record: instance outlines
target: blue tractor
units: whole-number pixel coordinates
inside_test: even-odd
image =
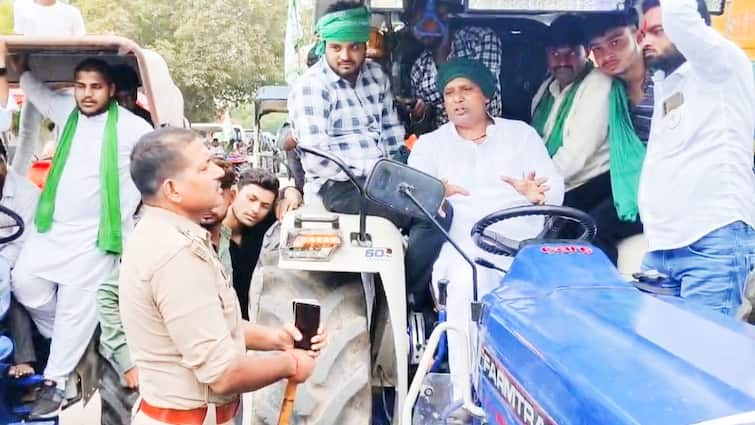
[[[588,242],[595,234],[595,226],[589,215],[570,208],[548,205],[519,207],[496,212],[480,220],[472,231],[473,240],[486,252],[515,257],[497,289],[471,304],[473,323],[468,330],[441,323],[433,332],[407,396],[399,424],[446,424],[445,417],[457,407],[468,411],[477,423],[538,425],[591,424],[621,425],[638,424],[729,424],[734,425],[755,424],[755,372],[751,362],[755,355],[755,327],[686,302],[660,280],[626,281],[603,253]],[[382,160],[375,167],[365,189],[368,198],[400,211],[422,210],[430,219],[443,200],[443,183],[394,161]],[[476,330],[477,339],[470,357],[469,369],[473,388],[460,400],[450,402],[438,374],[427,375],[446,330],[468,335]],[[490,226],[505,220],[533,214],[580,223],[585,230],[579,240],[548,240],[546,231],[533,240],[515,242],[491,230]],[[415,404],[420,393],[426,405],[442,399],[439,409],[427,409],[419,416]],[[472,261],[460,250],[471,266],[498,267],[484,260]]]

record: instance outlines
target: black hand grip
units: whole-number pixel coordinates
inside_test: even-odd
[[[444,306],[446,305],[447,301],[447,290],[449,283],[450,282],[446,279],[440,279],[438,282],[438,301],[439,305]]]
[[[302,228],[303,223],[309,222],[312,223],[322,223],[331,224],[333,230],[339,229],[340,225],[339,223],[339,219],[337,215],[325,216],[304,216],[297,214],[294,221],[294,228]]]

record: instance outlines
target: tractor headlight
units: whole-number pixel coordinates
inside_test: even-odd
[[[342,244],[342,239],[340,231],[335,229],[298,229],[289,233],[286,241],[286,245],[283,254],[284,258],[291,260],[303,260],[324,261],[329,259],[333,254]]]

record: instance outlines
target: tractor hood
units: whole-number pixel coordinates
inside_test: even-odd
[[[625,282],[601,251],[585,244],[548,243],[526,246],[519,254],[499,288],[485,297],[480,329],[480,356],[475,366],[478,370],[478,394],[491,424],[689,424],[755,410],[755,370],[751,367],[755,353],[755,327],[691,305],[679,299],[656,296],[641,292]]]

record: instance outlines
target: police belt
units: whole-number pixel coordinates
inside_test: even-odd
[[[203,425],[207,412],[207,406],[188,410],[172,409],[164,408],[153,406],[142,399],[138,410],[142,412],[147,416],[157,421],[174,425]],[[231,421],[236,416],[240,402],[238,399],[224,405],[216,406],[216,423],[221,424]]]

